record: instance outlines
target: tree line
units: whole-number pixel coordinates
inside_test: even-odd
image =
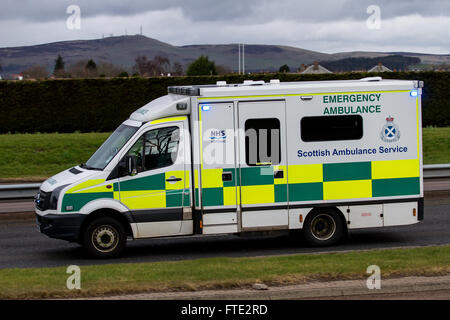
[[[185,67],[180,62],[176,61],[172,63],[168,57],[159,55],[155,56],[151,59],[143,55],[137,56],[131,69],[131,74],[124,68],[112,64],[107,62],[96,63],[93,59],[76,61],[68,66],[62,56],[58,55],[54,62],[54,66],[51,73],[45,66],[39,65],[34,65],[21,72],[25,79],[69,78],[125,77],[134,76],[148,77],[163,76],[181,76],[185,75],[189,76],[204,75],[222,75],[232,73],[231,70],[223,66],[216,65],[214,61],[203,55]],[[0,63],[0,72],[2,71]]]

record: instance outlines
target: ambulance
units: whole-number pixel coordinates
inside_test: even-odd
[[[80,243],[94,256],[106,258],[121,255],[129,239],[229,234],[240,235],[278,231],[302,235],[311,246],[327,246],[335,244],[352,229],[409,225],[421,221],[424,216],[422,163],[421,98],[423,81],[393,80],[371,77],[357,80],[298,82],[281,82],[276,79],[269,82],[249,80],[239,84],[231,84],[221,81],[214,85],[199,85],[168,87],[168,94],[150,102],[134,112],[124,121],[86,162],[59,173],[43,182],[35,199],[37,223],[40,231],[50,237]]]

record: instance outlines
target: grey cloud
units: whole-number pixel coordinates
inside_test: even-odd
[[[179,8],[192,22],[209,21],[230,21],[230,23],[263,23],[274,20],[289,20],[323,22],[348,19],[363,20],[367,18],[366,8],[373,4],[380,6],[382,19],[413,14],[419,14],[425,16],[437,16],[441,15],[450,16],[450,0],[398,0],[394,1],[384,0],[363,0],[359,1],[341,0],[322,0],[312,1],[290,0],[281,1],[269,0],[229,0],[225,1],[205,0],[194,0],[190,1],[182,0],[137,0],[133,1],[113,0],[42,0],[38,1],[28,0],[2,0],[2,8],[0,12],[0,20],[20,19],[24,21],[44,22],[67,19],[66,8],[73,3],[80,6],[83,17],[90,17],[98,15],[125,16],[130,16],[150,11],[173,9]]]

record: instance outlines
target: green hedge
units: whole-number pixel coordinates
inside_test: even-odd
[[[31,132],[75,132],[110,131],[127,118],[133,111],[152,100],[167,93],[167,86],[198,84],[210,84],[222,79],[230,83],[241,83],[244,79],[263,80],[268,81],[275,78],[285,81],[335,80],[350,79],[357,79],[375,74],[363,73],[340,74],[305,75],[289,74],[274,74],[241,76],[237,75],[225,76],[147,78],[87,79],[52,80],[40,81],[0,81],[0,133]],[[419,73],[385,73],[380,75],[386,78],[409,79],[415,79],[424,81],[425,85],[423,92],[423,126],[450,126],[450,72],[421,72]]]

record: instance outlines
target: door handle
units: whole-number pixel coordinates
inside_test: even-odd
[[[230,181],[234,180],[232,178],[232,172],[223,172],[222,175],[222,181]]]
[[[284,171],[282,170],[278,170],[274,172],[274,179],[280,179],[284,177]]]
[[[174,176],[172,176],[167,179],[165,180],[168,182],[175,182],[183,180],[181,179],[183,178],[178,178]]]

